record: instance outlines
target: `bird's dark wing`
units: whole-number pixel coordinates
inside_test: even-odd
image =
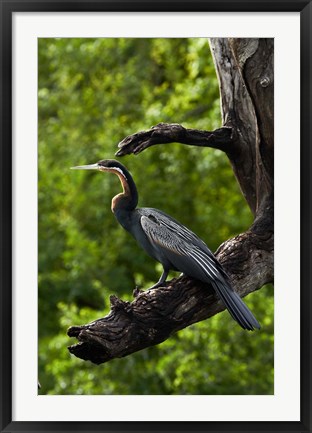
[[[203,241],[187,228],[163,213],[153,209],[144,208],[143,214],[141,214],[140,223],[145,234],[151,243],[161,256],[172,264],[174,268],[188,275],[203,281],[209,282],[217,279],[223,282],[225,277],[221,266]]]
[[[201,239],[194,233],[189,229],[170,216],[163,212],[157,209],[151,208],[139,208],[140,214],[148,217],[155,222],[165,228],[175,233],[176,232],[178,233],[180,238],[190,243],[198,246],[209,254],[213,255],[212,253],[202,239]]]
[[[208,248],[204,242],[188,229],[166,215],[155,210],[149,210],[145,208],[141,214],[140,221],[142,229],[155,250],[155,257],[163,264],[171,265],[170,269],[175,269],[180,271],[203,282],[211,283],[234,319],[245,329],[251,330],[261,327],[251,312],[238,295],[233,291],[226,274],[219,263]]]

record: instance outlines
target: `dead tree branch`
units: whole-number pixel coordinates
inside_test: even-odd
[[[216,148],[226,152],[234,153],[234,143],[231,136],[233,130],[229,127],[223,127],[213,131],[205,131],[193,129],[187,129],[179,124],[172,124],[160,123],[146,131],[141,131],[125,138],[118,144],[119,150],[116,154],[116,156],[122,156],[133,153],[133,154],[137,154],[154,145],[161,144],[171,143],[175,142],[195,146]]]

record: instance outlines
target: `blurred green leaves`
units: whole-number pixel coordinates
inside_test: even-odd
[[[266,288],[247,297],[248,303],[263,326],[259,333],[246,333],[233,323],[227,312],[183,330],[162,344],[101,366],[96,366],[72,357],[67,350],[70,340],[65,334],[70,325],[87,323],[108,313],[108,296],[114,293],[129,301],[136,283],[147,287],[157,280],[160,272],[158,264],[148,257],[116,222],[110,208],[111,198],[122,190],[117,177],[95,172],[70,171],[71,166],[93,163],[101,159],[114,157],[118,142],[128,135],[161,122],[180,123],[187,127],[211,130],[221,126],[218,85],[207,39],[81,39],[38,39],[39,65],[38,101],[39,105],[38,145],[39,253],[39,374],[43,394],[267,394],[273,393],[273,289]],[[133,174],[139,193],[139,205],[162,209],[194,230],[214,250],[226,239],[248,228],[252,221],[250,212],[240,192],[229,162],[224,154],[212,149],[191,147],[173,143],[150,148],[138,156],[127,156],[121,160]]]

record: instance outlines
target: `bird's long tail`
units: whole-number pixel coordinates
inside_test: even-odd
[[[249,330],[260,329],[260,325],[254,316],[236,292],[234,292],[232,288],[225,284],[220,281],[214,280],[212,284],[215,290],[218,294],[224,303],[234,320],[236,320],[243,329]]]

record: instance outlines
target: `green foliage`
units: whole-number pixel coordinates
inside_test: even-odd
[[[248,333],[241,330],[225,312],[182,331],[162,344],[100,366],[79,360],[68,353],[67,346],[72,343],[66,335],[66,329],[73,324],[82,324],[103,316],[109,311],[108,296],[113,293],[130,300],[135,283],[147,287],[159,277],[160,266],[146,255],[117,223],[110,209],[111,198],[121,190],[117,177],[93,172],[70,171],[71,166],[93,163],[101,159],[114,157],[118,142],[126,136],[160,122],[181,123],[187,127],[211,130],[221,126],[217,78],[206,39],[39,39],[39,87],[38,91],[39,113],[39,191],[39,375],[43,394],[273,394],[273,296],[271,288],[264,288],[246,299],[263,327],[260,332]],[[226,239],[246,229],[252,222],[251,214],[241,194],[226,156],[218,151],[174,144],[151,147],[137,157],[129,156],[122,159],[133,175],[138,187],[140,205],[162,209],[191,228],[214,250]]]

